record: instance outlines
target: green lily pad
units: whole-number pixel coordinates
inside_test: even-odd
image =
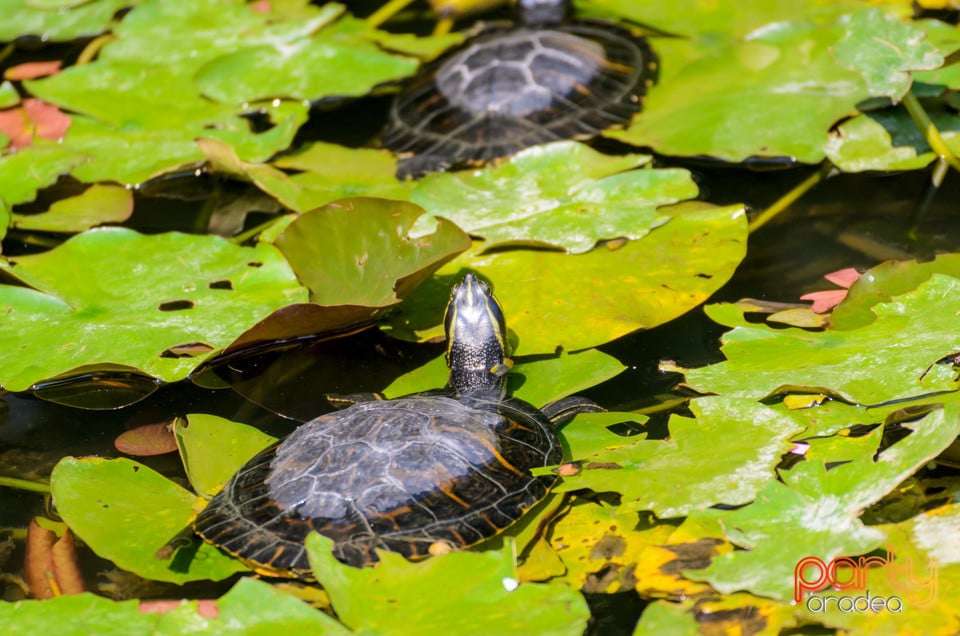
[[[0,83],[0,108],[9,108],[20,104],[20,96],[16,88],[11,81],[5,80]]]
[[[820,404],[804,408],[787,408],[783,404],[771,405],[775,410],[804,427],[804,431],[793,439],[798,440],[807,440],[812,437],[829,439],[852,427],[860,425],[865,426],[882,423],[889,411],[897,409],[897,405],[891,405],[889,409],[877,408],[870,408],[860,405],[851,405],[835,400],[827,400]],[[792,397],[804,394],[797,392],[791,392]]]
[[[643,155],[606,156],[576,142],[567,141],[529,148],[500,165],[482,170],[432,174],[425,177],[411,194],[410,199],[434,215],[449,218],[473,236],[485,238],[485,248],[503,244],[526,244],[558,246],[575,253],[590,251],[600,240],[621,237],[638,240],[655,227],[667,221],[668,217],[657,212],[658,207],[696,197],[699,191],[687,171],[680,169],[632,169],[649,162],[650,157]]]
[[[128,185],[136,185],[169,171],[201,163],[206,158],[194,140],[201,137],[212,137],[232,145],[243,160],[263,161],[290,144],[299,126],[306,120],[307,106],[298,102],[280,102],[260,107],[274,125],[262,133],[254,133],[243,113],[231,106],[213,103],[198,94],[189,77],[166,68],[150,67],[130,62],[102,62],[69,68],[57,75],[25,83],[33,94],[59,106],[77,112],[61,144],[64,149],[80,155],[86,161],[71,174],[83,181],[118,181]]]
[[[416,219],[424,213],[422,209],[408,202],[358,197],[334,202],[306,213],[295,220],[276,238],[275,244],[285,256],[302,282],[310,289],[313,300],[322,305],[358,305],[372,307],[386,306],[396,302],[445,263],[470,245],[469,237],[452,223],[440,218],[432,234],[412,237],[408,234]]]
[[[714,519],[721,522],[729,539],[745,549],[718,556],[706,569],[685,571],[685,576],[706,581],[722,594],[743,590],[784,601],[794,595],[794,571],[798,562],[808,556],[816,556],[826,561],[841,555],[860,555],[880,547],[886,535],[880,528],[864,526],[859,517],[864,508],[878,501],[901,482],[952,443],[960,429],[960,406],[948,405],[911,424],[911,434],[880,453],[875,461],[872,454],[826,471],[822,462],[803,462],[781,475],[786,483],[771,480],[752,505],[733,511],[705,510],[691,512],[693,519]],[[878,446],[884,429],[878,428],[869,434]],[[790,540],[770,541],[771,537],[784,537]]]
[[[650,546],[665,542],[675,528],[673,524],[655,522],[648,516],[616,506],[584,500],[574,500],[573,504],[551,525],[550,543],[561,560],[561,578],[576,588],[592,593],[613,593],[633,590],[636,583],[634,576],[636,566],[643,559]],[[528,570],[526,561],[520,572]]]
[[[197,612],[196,603],[189,603],[160,615],[154,634],[217,634],[232,633],[255,634],[274,634],[282,632],[313,633],[334,636],[346,636],[352,633],[332,617],[272,585],[252,578],[241,578],[229,592],[216,601],[217,617],[211,618]]]
[[[627,424],[642,425],[648,421],[648,416],[627,412],[606,411],[608,412],[586,413],[580,414],[562,428],[560,434],[562,441],[569,450],[569,458],[576,460],[593,457],[602,457],[605,453],[627,445],[631,445],[646,437],[645,433],[624,436],[610,431],[611,426]]]
[[[908,71],[917,70],[931,70],[940,67],[944,60],[943,54],[931,43],[923,41],[924,32],[876,9],[863,9],[841,19],[847,32],[833,47],[836,59],[842,66],[860,73],[866,81],[872,96],[888,96],[896,102],[902,99],[911,86],[912,78]]]
[[[916,20],[913,24],[927,33],[925,38],[945,54],[951,54],[960,49],[960,31],[953,25],[932,19]],[[934,89],[943,88],[955,89],[960,88],[960,65],[954,63],[945,65],[937,69],[926,71],[915,71],[913,75],[915,80],[915,91],[919,92],[923,89],[922,84]],[[937,90],[938,94],[943,90]]]
[[[376,568],[357,569],[339,563],[330,553],[332,541],[313,533],[306,541],[311,566],[319,582],[329,594],[335,613],[346,626],[356,631],[395,634],[453,633],[465,635],[510,634],[578,635],[583,633],[589,613],[582,595],[563,584],[519,584],[511,548],[480,553],[456,552],[430,558],[418,563],[409,563],[402,556],[390,553],[380,553],[381,561]]]
[[[717,397],[693,400],[689,406],[696,419],[674,416],[669,420],[670,440],[640,440],[581,459],[584,466],[579,474],[565,478],[555,490],[559,492],[589,488],[598,492],[611,491],[621,493],[624,507],[635,510],[652,510],[661,518],[683,516],[694,510],[717,504],[737,505],[749,502],[776,476],[774,470],[783,454],[791,447],[790,438],[803,429],[797,423],[756,402]]]
[[[838,17],[863,6],[859,0],[794,0],[789,3],[770,2],[766,0],[712,0],[708,4],[698,0],[680,0],[668,3],[643,4],[630,0],[576,0],[576,9],[600,15],[618,16],[640,24],[647,24],[666,32],[690,37],[711,35],[742,37],[766,25],[792,20],[800,16],[813,23],[829,23]],[[906,17],[911,15],[910,8],[901,2],[886,2],[885,10]]]
[[[843,331],[859,328],[875,321],[877,316],[872,309],[879,303],[889,302],[892,298],[914,290],[922,283],[929,280],[930,276],[937,273],[960,278],[960,254],[947,254],[939,254],[932,260],[923,262],[913,261],[891,261],[883,263],[865,272],[850,288],[843,302],[831,312],[830,323],[832,329]]]
[[[592,349],[573,354],[564,353],[552,358],[516,362],[508,377],[508,393],[539,407],[548,403],[579,392],[616,376],[625,369],[624,365],[610,355]],[[444,357],[440,356],[427,364],[401,376],[384,390],[384,395],[391,398],[444,386],[450,373]]]
[[[385,49],[394,52],[415,57],[425,61],[433,60],[447,50],[464,42],[467,37],[466,33],[456,31],[445,34],[434,34],[427,36],[408,33],[397,33],[381,30],[371,29],[366,32],[367,37]]]
[[[32,35],[40,38],[44,41],[67,41],[96,35],[107,30],[114,21],[118,11],[135,3],[128,0],[93,0],[82,2],[62,3],[69,6],[56,6],[47,2],[42,7],[32,0],[8,0],[4,3],[5,17],[0,23],[0,41],[11,42],[19,37]]]
[[[942,318],[960,311],[960,302],[954,290],[960,286],[960,279],[935,274],[914,290],[873,307],[875,321],[856,329],[810,332],[794,328],[774,329],[765,325],[747,323],[738,309],[728,305],[711,306],[707,310],[712,319],[736,328],[724,335],[722,350],[728,361],[697,369],[683,369],[687,385],[700,392],[758,399],[781,392],[784,387],[806,387],[811,390],[832,392],[853,403],[871,404],[938,391],[952,391],[958,387],[954,371],[947,365],[936,363],[947,355],[960,351],[960,341],[953,326]]]
[[[825,601],[824,596],[837,596],[837,592],[831,589],[808,597],[796,607],[798,617],[855,633],[896,633],[953,634],[960,624],[960,538],[956,530],[960,521],[960,506],[949,505],[917,516],[902,523],[879,526],[886,535],[884,549],[879,556],[882,560],[894,559],[893,564],[878,564],[866,571],[864,581],[871,596],[890,600],[888,607],[896,607],[893,596],[902,603],[902,611],[858,612],[843,612],[833,603]],[[835,577],[841,580],[852,580],[850,568],[842,567]],[[851,589],[844,593],[852,597],[864,596],[864,589]]]
[[[107,636],[119,636],[132,633],[153,633],[159,615],[140,612],[137,600],[118,602],[90,593],[81,594],[61,596],[46,600],[28,600],[12,603],[7,602],[0,604],[0,620],[5,626],[5,632],[11,636],[33,636],[37,634],[61,630],[68,624],[75,633],[100,634]]]
[[[200,69],[194,79],[203,94],[218,101],[239,104],[274,97],[314,100],[329,97],[363,96],[380,84],[401,79],[414,74],[420,63],[415,59],[387,53],[364,36],[365,23],[345,16],[341,20],[319,31],[309,38],[258,45],[241,44],[236,51],[213,60]]]
[[[34,383],[83,366],[104,363],[134,367],[168,382],[181,379],[213,352],[230,344],[237,336],[278,307],[306,300],[306,290],[300,286],[281,255],[271,246],[240,247],[217,237],[171,233],[147,236],[122,228],[103,228],[79,234],[53,250],[0,264],[0,268],[31,287],[0,285],[0,303],[5,324],[0,333],[0,382],[7,390],[22,391]]]
[[[251,4],[240,2],[156,0],[135,7],[117,26],[114,39],[105,45],[93,63],[70,67],[54,76],[23,83],[31,93],[76,114],[63,145],[87,158],[88,163],[73,175],[84,181],[113,180],[132,186],[169,171],[197,165],[205,158],[193,139],[209,136],[231,144],[245,161],[263,161],[289,146],[297,129],[306,119],[308,106],[300,101],[257,104],[218,104],[202,96],[193,78],[202,64],[223,55],[234,54],[239,46],[260,42],[307,42],[315,29],[323,28],[343,12],[343,6],[332,3],[321,9],[283,4],[283,15],[257,13]],[[252,110],[267,116],[272,125],[261,132],[255,132],[244,115]]]
[[[47,211],[33,214],[12,214],[12,223],[17,229],[67,233],[77,233],[98,225],[125,221],[133,211],[133,195],[130,190],[122,187],[104,184],[94,184],[81,194],[54,202]]]
[[[313,32],[324,28],[343,14],[346,8],[341,4],[331,2],[322,7],[311,6],[306,0],[287,2],[272,2],[258,7],[240,0],[155,0],[143,3],[124,17],[114,30],[115,38],[104,46],[97,59],[104,62],[123,61],[148,66],[161,65],[179,74],[191,76],[205,64],[219,57],[231,54],[245,46],[273,43],[280,45],[308,40]]]
[[[84,162],[84,158],[51,142],[40,141],[17,152],[0,157],[0,198],[8,209],[15,205],[33,201],[40,189],[54,184],[61,175],[65,174],[78,165]]]
[[[0,619],[5,625],[5,632],[13,636],[62,631],[69,624],[72,633],[108,636],[132,634],[177,635],[186,633],[215,635],[233,632],[251,634],[284,631],[298,631],[338,636],[351,633],[331,617],[267,583],[245,577],[215,603],[217,616],[213,618],[198,613],[198,601],[184,601],[181,606],[161,614],[143,609],[136,600],[118,602],[89,593],[59,597],[42,601],[26,601],[0,604]]]
[[[887,109],[860,115],[843,123],[832,132],[824,147],[827,157],[844,172],[913,170],[925,167],[937,157],[928,144],[923,134],[904,109]],[[955,152],[960,151],[960,118],[941,103],[927,105],[926,110],[948,148]]]
[[[681,573],[684,569],[708,563],[716,556],[732,552],[735,547],[724,538],[721,525],[714,520],[698,521],[689,519],[658,521],[650,512],[639,515],[641,527],[648,527],[653,523],[669,525],[675,529],[665,538],[657,536],[642,554],[634,571],[637,592],[645,596],[659,598],[701,598],[713,591],[707,584],[684,577]]]
[[[256,6],[237,0],[222,2],[215,0],[157,0],[138,7],[127,16],[115,31],[116,39],[104,47],[99,60],[109,63],[121,62],[152,66],[161,65],[175,74],[189,79],[194,87],[207,97],[238,105],[276,97],[316,100],[331,97],[363,95],[379,84],[403,78],[413,73],[419,64],[416,60],[386,52],[374,43],[379,39],[391,40],[394,36],[369,28],[366,22],[345,14],[345,6],[332,2],[317,8],[304,0]]]
[[[156,558],[156,552],[188,525],[193,514],[194,495],[151,469],[129,459],[77,458],[67,457],[56,465],[51,476],[51,488],[57,510],[69,527],[101,557],[111,560],[119,567],[149,579],[179,583],[204,579],[221,580],[247,568],[237,560],[222,553],[216,547],[197,541],[194,556],[182,565]]]
[[[191,414],[182,419],[177,419],[174,429],[179,453],[191,485],[196,493],[206,497],[216,491],[250,458],[277,439],[258,429],[209,414]]]
[[[861,75],[837,65],[831,49],[844,33],[838,25],[819,27],[807,23],[781,22],[772,24],[742,41],[734,42],[680,69],[669,82],[663,82],[649,91],[643,111],[626,130],[610,132],[609,136],[640,146],[649,146],[664,154],[687,156],[706,155],[727,161],[739,162],[751,157],[786,157],[804,163],[819,163],[824,157],[823,146],[830,128],[839,120],[856,113],[856,105],[871,95]]]
[[[577,256],[545,250],[509,250],[481,253],[482,245],[456,258],[411,295],[391,320],[392,332],[400,337],[432,338],[442,335],[441,319],[451,286],[466,270],[473,270],[491,282],[518,342],[515,352],[520,355],[555,353],[558,347],[570,352],[593,347],[639,329],[650,328],[673,319],[701,303],[728,280],[746,252],[746,219],[742,206],[715,207],[700,203],[687,203],[660,210],[671,218],[638,241],[629,241],[619,249],[602,247]]]
[[[652,636],[671,633],[680,634],[696,634],[699,630],[699,624],[693,612],[676,603],[664,601],[656,601],[646,607],[636,628],[633,633],[634,636]]]

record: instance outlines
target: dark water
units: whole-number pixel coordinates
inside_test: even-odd
[[[372,329],[340,340],[309,340],[231,361],[217,372],[237,389],[206,389],[187,382],[166,386],[131,384],[128,390],[146,395],[139,403],[120,409],[91,411],[56,404],[30,396],[0,395],[0,475],[45,480],[56,461],[64,455],[118,455],[111,443],[120,432],[136,425],[167,420],[186,413],[206,412],[255,425],[277,436],[289,432],[298,423],[329,409],[316,398],[320,394],[380,390],[399,375],[438,355],[437,345],[416,345],[395,341]],[[736,300],[746,296],[790,303],[806,292],[829,287],[822,274],[846,267],[864,269],[890,258],[929,258],[938,251],[956,251],[959,236],[954,201],[959,200],[960,179],[951,172],[925,218],[918,220],[915,213],[927,193],[927,172],[902,176],[844,175],[820,184],[784,214],[751,236],[747,259],[711,301]],[[586,394],[610,409],[629,410],[653,406],[672,392],[679,376],[659,372],[658,361],[669,359],[688,367],[719,361],[718,339],[723,331],[696,309],[664,326],[626,336],[601,348],[620,359],[629,370]],[[246,186],[205,176],[170,179],[151,184],[140,193],[131,225],[142,231],[193,230],[200,211],[211,202],[220,209],[241,200],[252,212],[240,221],[251,227],[275,211],[271,202]],[[705,199],[717,204],[745,202],[754,210],[763,209],[805,178],[812,168],[759,171],[661,159],[658,164],[686,166],[694,171]],[[630,633],[644,604],[635,593],[587,598],[595,615],[589,632],[597,634]],[[348,131],[328,140],[351,144],[364,144],[374,132],[336,123],[376,120],[386,101],[372,98],[323,115],[323,130]],[[46,502],[41,495],[0,487],[0,530],[24,528],[31,516],[45,512]],[[88,395],[93,384],[49,388],[46,396],[72,403]],[[144,458],[144,463],[170,475],[180,471],[177,457]],[[301,134],[306,138],[324,137],[309,125]],[[33,250],[31,246],[11,244],[7,253]],[[17,552],[0,571],[16,570]],[[105,565],[89,556],[91,573]],[[110,395],[95,395],[100,405],[109,405]]]

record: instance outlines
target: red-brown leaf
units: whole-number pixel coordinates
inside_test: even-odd
[[[29,120],[21,107],[17,107],[0,110],[0,132],[10,140],[9,145],[14,148],[21,148],[30,144],[32,140],[32,132]]]
[[[151,456],[169,453],[177,450],[176,440],[172,430],[172,422],[161,422],[141,426],[124,432],[116,438],[114,444],[116,449],[125,454],[136,456]]]
[[[34,98],[23,99],[22,107],[27,117],[33,124],[35,136],[51,140],[57,140],[62,138],[71,124],[71,119],[57,107]]]
[[[24,63],[10,67],[4,71],[4,79],[14,81],[37,78],[57,74],[60,70],[63,62],[59,60],[51,60],[49,61],[37,61]]]
[[[177,608],[190,601],[180,600],[153,600],[139,602],[139,610],[143,613],[164,613]],[[216,605],[216,601],[211,599],[202,599],[197,601],[197,614],[207,618],[217,618],[219,615],[219,610]]]
[[[820,314],[828,312],[843,300],[848,292],[847,288],[837,290],[827,290],[808,293],[801,296],[801,300],[808,300],[813,302],[811,309],[816,313]]]
[[[10,146],[14,148],[20,148],[30,145],[34,137],[57,140],[63,137],[71,123],[71,119],[55,106],[34,98],[28,98],[16,107],[0,110],[0,131],[10,139]]]
[[[848,288],[863,275],[854,268],[846,268],[844,269],[835,271],[824,275],[824,278],[837,285],[844,288]]]

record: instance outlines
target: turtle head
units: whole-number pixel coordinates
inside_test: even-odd
[[[520,21],[526,26],[539,27],[556,26],[565,20],[570,9],[571,0],[517,0]]]
[[[502,309],[492,293],[488,285],[469,272],[453,289],[444,320],[447,339],[447,361],[450,371],[449,386],[461,393],[489,389],[505,391],[506,375],[512,363],[508,357],[506,341],[506,329]]]

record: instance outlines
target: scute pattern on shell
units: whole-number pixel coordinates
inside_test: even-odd
[[[427,394],[386,401],[365,402],[312,420],[247,463],[197,517],[194,527],[201,536],[264,571],[307,576],[309,571],[303,541],[314,530],[333,539],[336,558],[355,566],[376,562],[375,548],[394,551],[409,557],[426,556],[431,545],[441,540],[457,547],[470,545],[497,534],[545,496],[555,477],[531,477],[530,468],[559,463],[563,455],[552,424],[540,411],[517,398],[461,397]]]
[[[381,139],[384,146],[399,153],[414,153],[399,164],[398,176],[418,176],[431,171],[488,161],[537,144],[572,138],[588,138],[611,126],[626,124],[640,108],[640,99],[656,75],[658,61],[644,39],[613,25],[583,21],[545,29],[522,27],[508,29],[494,28],[469,41],[466,47],[440,60],[426,70],[395,100],[390,113],[390,122]]]

